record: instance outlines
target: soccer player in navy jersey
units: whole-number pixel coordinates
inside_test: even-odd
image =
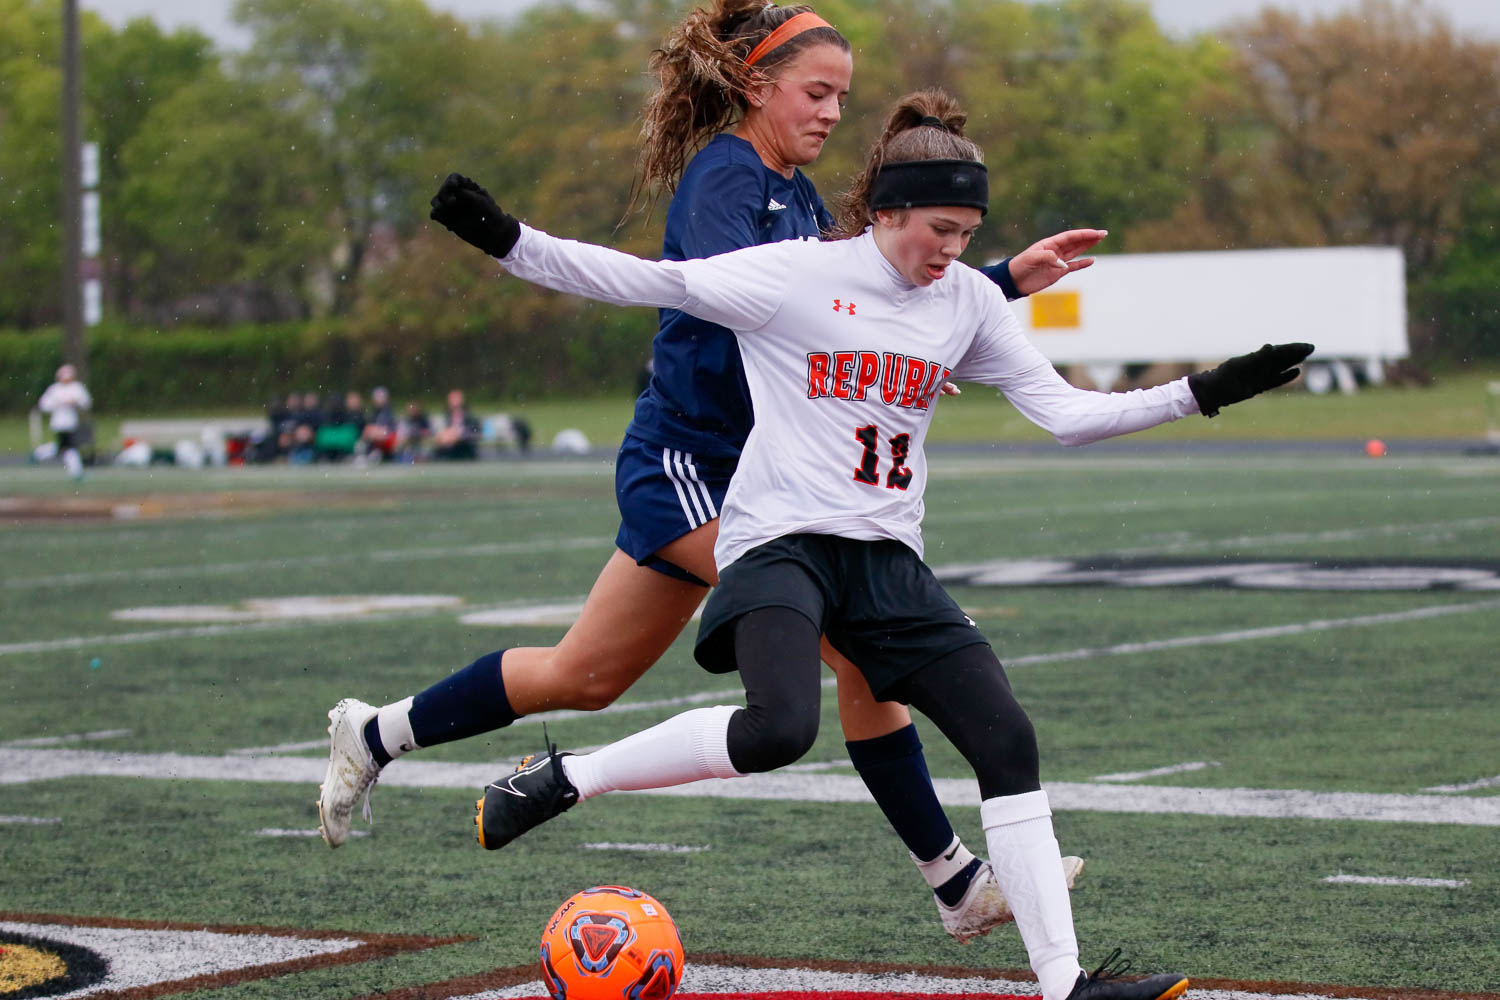
[[[319,797],[320,829],[330,847],[345,841],[355,805],[390,760],[406,752],[495,730],[522,716],[552,709],[600,709],[616,700],[676,639],[718,577],[713,560],[720,506],[754,420],[738,344],[729,329],[679,310],[663,309],[653,346],[653,378],[639,398],[616,460],[616,486],[621,519],[616,546],[574,624],[556,647],[519,647],[490,653],[418,694],[379,708],[348,698],[330,712],[331,759]],[[660,85],[644,110],[640,186],[676,189],[667,212],[662,258],[681,261],[826,232],[834,221],[812,183],[798,168],[814,161],[841,115],[853,71],[849,43],[806,6],[776,7],[761,0],[719,0],[710,8],[692,11],[652,58]],[[945,930],[961,941],[988,931],[1010,917],[991,870],[960,843],[932,790],[916,730],[903,704],[876,701],[859,670],[826,644],[824,658],[836,673],[840,714],[851,760],[931,887]],[[1075,230],[1052,237],[984,272],[1012,297],[1038,290],[1092,261],[1081,256],[1105,235],[1099,230]],[[1067,858],[1069,883],[1083,861]]]
[[[951,377],[996,387],[1020,412],[1066,445],[1081,445],[1202,413],[1206,416],[1294,379],[1312,344],[1273,345],[1163,385],[1116,394],[1071,387],[1026,337],[1004,296],[987,277],[957,261],[989,207],[988,182],[979,147],[962,135],[965,118],[950,95],[925,90],[900,101],[841,210],[841,240],[790,240],[687,261],[650,261],[524,227],[469,178],[451,174],[433,199],[433,219],[496,256],[508,272],[546,287],[617,304],[677,308],[735,331],[757,416],[724,502],[715,555],[720,580],[704,611],[694,655],[708,671],[740,673],[746,703],[693,709],[594,752],[575,756],[549,748],[485,787],[476,817],[481,843],[495,849],[585,800],[611,791],[658,788],[711,778],[732,779],[789,765],[809,750],[817,734],[820,643],[831,643],[858,665],[876,696],[914,706],[931,719],[974,769],[991,865],[1014,916],[1044,1000],[1172,1000],[1189,985],[1178,972],[1125,980],[1115,952],[1091,975],[1081,968],[1064,868],[1040,776],[1038,737],[989,642],[922,562],[926,437],[943,382]]]

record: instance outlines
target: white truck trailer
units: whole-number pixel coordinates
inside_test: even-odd
[[[1014,303],[1017,316],[1035,344],[1057,366],[1080,366],[1101,389],[1114,385],[1127,365],[1161,363],[1208,364],[1273,343],[1300,341],[1314,343],[1317,349],[1304,368],[1306,386],[1313,392],[1353,391],[1359,381],[1382,382],[1385,363],[1408,357],[1404,260],[1400,248],[1376,246],[1349,247],[1100,255],[1092,266],[1069,276],[1051,289]]]

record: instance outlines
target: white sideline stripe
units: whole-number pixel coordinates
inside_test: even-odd
[[[257,756],[296,752],[319,749],[326,749],[329,745],[329,738],[266,746],[239,748],[231,750],[229,754],[237,756]]]
[[[1338,874],[1326,877],[1322,880],[1326,883],[1355,884],[1389,886],[1402,886],[1456,889],[1470,886],[1469,880],[1459,880],[1417,877],[1363,876]]]
[[[1102,656],[1131,654],[1295,635],[1341,628],[1406,622],[1500,608],[1500,598],[1452,605],[1439,605],[1405,611],[1308,622],[1100,647],[1092,647],[1004,659],[1007,667],[1085,659]],[[245,631],[327,625],[327,620],[287,620],[190,627],[6,644],[0,644],[0,656],[15,654],[82,648],[96,644],[146,642],[169,639],[208,637]],[[429,617],[442,612],[438,609],[344,618],[342,623],[374,623],[413,617]],[[690,696],[685,700],[665,700],[653,703],[640,703],[644,708],[721,699],[724,693],[709,693]],[[548,714],[547,718],[567,718],[586,713],[566,710]],[[741,697],[737,690],[728,696]]]
[[[1430,606],[1405,611],[1358,616],[1338,619],[1321,619],[1307,622],[1161,640],[1146,641],[1003,659],[1007,667],[1084,659],[1106,655],[1125,655],[1169,649],[1231,643],[1250,640],[1291,636],[1342,628],[1400,623],[1500,608],[1500,598],[1458,604]]]
[[[976,522],[987,523],[1012,519],[1028,520],[1038,516],[1097,515],[1104,513],[1140,513],[1194,509],[1201,506],[1203,500],[1195,495],[1181,498],[1158,498],[1105,501],[1098,504],[1073,503],[1010,507],[989,512],[928,510],[927,521],[933,524]],[[1270,504],[1328,498],[1329,490],[1287,490],[1226,495],[1215,499],[1215,507],[1254,505],[1264,508]],[[1399,529],[1400,533],[1438,526],[1480,527],[1500,518],[1466,518],[1447,521],[1430,522]],[[1493,484],[1485,482],[1476,484],[1454,484],[1452,489],[1443,490],[1441,499],[1450,499],[1456,495],[1485,494],[1493,493]],[[1436,499],[1427,488],[1382,491],[1382,496],[1389,499],[1412,498],[1429,501]],[[1281,533],[1273,537],[1279,540],[1311,539],[1313,533]],[[1343,529],[1350,532],[1373,533],[1381,530],[1390,535],[1398,529],[1372,527]],[[929,481],[941,478],[929,471]],[[1195,544],[1182,538],[1178,544]]]
[[[1500,787],[1500,776],[1495,776],[1461,784],[1432,786],[1422,790],[1429,792],[1444,793],[1458,793],[1495,787]]]
[[[263,828],[255,832],[260,836],[282,838],[320,838],[322,834],[315,828],[311,829],[295,828]],[[369,835],[369,830],[351,830],[347,835],[351,837],[365,837]]]
[[[605,851],[623,851],[686,854],[703,852],[710,849],[707,845],[699,846],[658,843],[585,842],[581,846],[586,849]]]
[[[1072,811],[1427,823],[1474,826],[1500,826],[1500,798],[1456,798],[1445,796],[1378,793],[1330,793],[1283,789],[1211,788],[1102,785],[1086,782],[1047,784],[1046,789],[1053,809]],[[327,763],[318,758],[210,756],[0,748],[0,785],[75,777],[107,777],[291,783],[315,786],[321,781]],[[675,797],[824,802],[872,802],[863,781],[855,776],[780,772],[731,780],[710,779],[672,788],[626,793]],[[463,789],[480,789],[495,777],[497,763],[455,763],[405,759],[382,771],[381,786]],[[976,807],[981,803],[973,779],[934,779],[933,784],[942,805]]]
[[[47,825],[58,824],[62,822],[61,817],[41,817],[16,815],[8,816],[0,815],[0,824],[23,825]]]
[[[1245,535],[1214,539],[1185,539],[1147,546],[1116,549],[1114,555],[1149,555],[1186,551],[1203,547],[1224,548],[1273,544],[1290,545],[1331,542],[1357,541],[1375,537],[1408,537],[1439,532],[1450,533],[1456,531],[1486,531],[1500,524],[1500,517],[1479,517],[1425,523],[1386,525],[1370,528],[1327,529],[1313,532],[1288,532],[1269,534]]]
[[[1093,780],[1101,782],[1129,782],[1148,778],[1196,771],[1208,768],[1221,766],[1219,762],[1210,761],[1206,762],[1188,762],[1146,770],[1130,772],[1121,772],[1094,776]]]
[[[679,989],[684,993],[765,993],[788,992],[832,993],[839,992],[875,995],[895,994],[925,996],[1011,996],[1035,999],[1040,991],[1035,980],[1017,981],[973,975],[953,978],[917,972],[840,972],[793,968],[748,968],[688,962]],[[1194,1000],[1333,1000],[1313,990],[1291,994],[1286,993],[1203,989],[1190,985],[1189,996]],[[517,1000],[547,996],[547,991],[540,980],[453,997],[448,1000]],[[1385,995],[1392,991],[1372,989],[1369,995]]]
[[[125,632],[107,635],[79,636],[0,645],[0,656],[81,648],[98,645],[129,644],[186,638],[202,638],[253,631],[315,627],[342,627],[354,624],[370,624],[451,614],[452,608],[431,608],[412,611],[383,613],[335,619],[325,618],[281,619],[214,625],[187,626],[138,632]]]
[[[1500,600],[1487,600],[1460,604],[1435,606],[1409,611],[1293,624],[1136,643],[1126,643],[1108,647],[1091,647],[1003,659],[1007,668],[1114,655],[1129,655],[1160,649],[1229,643],[1345,627],[1364,627],[1500,607]],[[704,703],[739,704],[743,698],[743,689],[727,689],[661,699],[616,703],[596,712],[576,710],[558,710],[521,718],[512,725],[531,724],[599,715],[657,710]],[[824,687],[833,687],[836,682],[831,678],[822,681]]]
[[[40,747],[61,745],[67,743],[102,740],[129,735],[132,731],[128,729],[113,729],[49,737],[40,737],[16,739],[3,742],[0,746],[9,747]]]
[[[135,581],[218,575],[302,566],[319,566],[358,562],[392,562],[438,558],[499,556],[558,550],[586,549],[613,543],[613,537],[569,537],[509,543],[489,543],[473,545],[354,551],[325,555],[303,556],[186,566],[146,567],[134,569],[107,570],[4,579],[3,586],[16,589],[41,586],[62,586],[120,579]]]

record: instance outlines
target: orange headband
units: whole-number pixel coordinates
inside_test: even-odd
[[[833,27],[812,11],[806,11],[793,16],[774,30],[751,51],[744,61],[751,67],[762,57],[805,31],[820,27]]]

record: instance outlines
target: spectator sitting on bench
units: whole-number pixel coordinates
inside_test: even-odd
[[[315,436],[318,460],[329,461],[339,461],[354,454],[364,427],[363,399],[358,392],[350,391],[341,398],[336,394],[330,393],[324,408],[324,419]]]
[[[373,463],[393,459],[396,454],[398,435],[397,421],[390,403],[388,390],[381,385],[372,390],[370,413],[362,431],[360,443],[357,447],[356,456]]]
[[[429,458],[433,440],[433,431],[432,422],[420,404],[415,401],[407,405],[406,413],[398,425],[397,456],[401,462],[413,462],[424,461]]]
[[[316,444],[317,433],[324,421],[324,416],[317,393],[309,391],[302,394],[293,414],[293,435],[287,455],[289,464],[309,464],[317,459]]]
[[[266,406],[266,427],[251,434],[246,460],[257,463],[271,463],[289,449],[293,433],[292,410],[297,401],[296,395],[289,395],[284,402],[280,397],[273,395],[268,400]]]
[[[478,458],[478,442],[481,432],[481,424],[466,405],[463,390],[453,389],[448,392],[443,425],[434,438],[434,458],[441,460],[472,460]]]

